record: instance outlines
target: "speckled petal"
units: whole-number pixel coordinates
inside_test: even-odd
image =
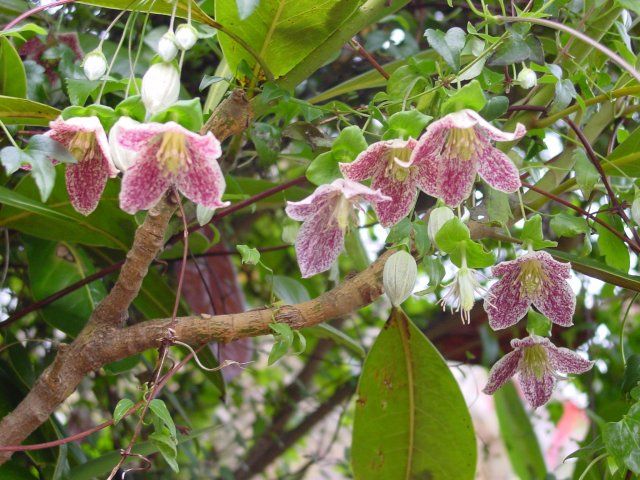
[[[181,133],[190,132],[172,121],[165,124],[155,123],[147,123],[127,126],[123,125],[120,129],[117,140],[122,147],[134,151],[140,151],[145,148],[152,138],[161,134],[167,131],[178,131]],[[179,130],[174,127],[179,127]]]
[[[517,123],[514,132],[511,133],[500,130],[492,125],[476,112],[471,110],[464,110],[464,111],[469,119],[473,119],[476,123],[476,129],[490,140],[497,141],[513,141],[518,139],[525,135],[526,129],[523,124]]]
[[[484,301],[484,308],[487,313],[490,327],[494,330],[499,330],[507,328],[515,324],[526,315],[531,302],[528,298],[521,296],[521,284],[518,278],[520,271],[518,264],[512,264],[508,271],[500,270],[504,272],[502,278],[490,287]]]
[[[567,280],[570,276],[570,264],[555,261],[547,252],[536,252],[529,255],[536,255],[539,260],[543,265],[544,272],[547,278],[544,283],[544,288],[537,297],[533,299],[533,303],[538,310],[546,316],[554,323],[564,327],[568,327],[573,325],[573,316],[575,312],[576,302],[576,296]]]
[[[519,374],[519,383],[525,398],[532,408],[537,408],[547,403],[551,396],[557,380],[551,371],[547,371],[542,374],[541,378],[537,378],[534,374],[528,372],[524,369],[520,369]]]
[[[124,173],[121,186],[120,197],[120,208],[126,212],[133,214],[140,210],[145,210],[150,208],[157,203],[173,182],[174,177],[165,177],[155,156],[158,148],[158,141],[147,145],[145,149],[141,151],[138,159],[134,165],[127,169]]]
[[[494,364],[490,371],[487,383],[483,390],[485,394],[490,395],[494,393],[502,386],[516,373],[522,354],[521,350],[514,350],[504,356]]]
[[[554,371],[566,374],[580,374],[584,373],[592,368],[595,362],[587,360],[577,353],[567,348],[551,345],[547,347],[550,363]]]
[[[294,220],[300,221],[304,221],[324,206],[326,202],[331,200],[340,195],[340,190],[331,184],[328,184],[320,186],[310,195],[302,200],[296,202],[288,201],[285,211],[288,216]]]
[[[345,178],[355,181],[362,181],[374,176],[384,169],[386,161],[386,155],[391,146],[394,141],[380,141],[369,146],[365,151],[361,152],[353,162],[349,163],[339,163],[340,170]]]
[[[336,221],[334,216],[335,202],[326,202],[322,208],[304,222],[298,234],[295,244],[297,258],[303,279],[330,269],[342,250],[344,243],[344,233]]]
[[[371,185],[375,189],[379,189],[383,194],[391,199],[390,201],[375,202],[373,206],[379,221],[383,227],[388,228],[394,225],[407,216],[413,207],[416,201],[418,193],[417,184],[417,171],[409,171],[407,179],[399,181],[383,172],[374,178]]]
[[[420,189],[428,195],[439,198],[441,195],[438,180],[438,175],[440,159],[440,154],[442,150],[450,128],[450,124],[439,120],[430,124],[424,134],[419,139],[410,159],[410,163],[418,172],[418,185]]]
[[[102,157],[98,155],[93,157],[86,157],[80,160],[75,164],[68,164],[66,167],[66,185],[71,203],[75,210],[84,215],[88,215],[95,210],[100,200],[101,195],[104,190],[109,175],[109,171],[106,167]]]
[[[194,135],[187,135],[187,142],[191,163],[187,168],[181,171],[176,180],[176,185],[181,192],[193,202],[211,209],[227,206],[230,202],[222,202],[221,198],[226,187],[225,179],[216,159],[222,154],[218,140],[209,132],[206,136]]]
[[[486,143],[478,156],[478,173],[482,179],[494,189],[507,193],[512,193],[517,191],[520,187],[521,183],[518,170],[509,157],[504,153],[491,145]]]
[[[467,160],[461,160],[457,158],[452,158],[442,157],[440,161],[438,174],[439,192],[438,198],[442,199],[449,207],[456,207],[470,196],[473,189],[477,171],[477,165],[474,158]]]
[[[354,203],[362,201],[366,201],[372,203],[390,201],[390,197],[383,194],[378,190],[375,190],[356,182],[346,179],[337,179],[332,182],[332,186],[342,193],[344,197]]]

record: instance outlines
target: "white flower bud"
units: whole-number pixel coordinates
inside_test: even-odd
[[[188,24],[181,24],[177,29],[175,35],[175,40],[178,47],[183,50],[188,50],[194,46],[198,38],[196,29],[192,25]]]
[[[169,63],[156,63],[151,66],[144,75],[142,80],[141,95],[148,114],[152,115],[173,105],[178,99],[180,87],[180,74],[177,68],[173,65]]]
[[[96,49],[86,55],[82,64],[84,71],[84,73],[88,80],[93,81],[98,80],[104,76],[107,68],[107,62],[105,57],[101,50]]]
[[[438,232],[442,227],[447,222],[455,217],[454,212],[448,207],[444,206],[442,207],[438,207],[432,210],[429,216],[428,221],[428,234],[429,238],[434,245],[435,243],[435,238]]]
[[[417,274],[417,265],[415,260],[412,255],[402,250],[391,255],[385,264],[383,271],[383,281],[384,289],[393,306],[397,307],[405,301],[412,293],[415,285]]]
[[[169,29],[160,39],[158,45],[158,53],[161,58],[166,62],[170,62],[176,57],[178,50],[175,41],[175,36],[173,32]]]
[[[537,85],[537,76],[535,72],[529,68],[525,67],[519,73],[517,77],[517,83],[523,88],[529,90]]]
[[[632,218],[636,224],[640,225],[640,195],[638,194],[637,193],[631,207],[631,212]]]
[[[111,128],[108,137],[112,160],[115,166],[122,172],[126,171],[134,162],[137,152],[124,148],[118,141],[118,137],[122,128],[129,129],[140,123],[128,117],[121,117]]]

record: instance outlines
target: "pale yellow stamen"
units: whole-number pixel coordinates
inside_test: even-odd
[[[77,132],[71,141],[68,148],[70,152],[74,157],[79,162],[86,158],[93,158],[96,145],[96,140],[95,133],[91,132]]]
[[[393,177],[396,181],[403,182],[409,177],[412,167],[405,167],[401,164],[403,163],[407,164],[411,156],[412,150],[404,147],[396,147],[388,149],[387,156],[386,176]]]
[[[518,276],[518,280],[521,286],[521,296],[533,297],[539,294],[548,278],[540,262],[532,259],[533,260],[527,260],[520,263],[520,272]]]
[[[459,128],[452,128],[449,132],[443,148],[442,155],[448,158],[455,158],[460,160],[467,161],[476,153],[476,144],[477,136],[474,128],[467,128],[463,129]]]
[[[187,150],[186,139],[183,134],[174,132],[166,132],[162,134],[160,146],[157,152],[156,157],[160,165],[162,170],[165,175],[173,175],[190,163],[190,158]]]
[[[535,345],[528,347],[523,348],[523,369],[528,373],[534,375],[536,379],[541,380],[549,368],[549,362],[547,350],[541,345]]]
[[[338,224],[341,230],[346,231],[354,215],[353,207],[352,206],[348,199],[341,195],[337,205],[335,209],[335,217]]]

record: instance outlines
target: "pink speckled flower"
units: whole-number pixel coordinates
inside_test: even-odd
[[[515,324],[525,316],[531,304],[554,323],[564,327],[571,326],[576,303],[575,294],[566,280],[570,278],[571,264],[556,261],[547,252],[540,251],[528,253],[512,261],[505,261],[491,268],[493,275],[502,278],[491,286],[485,299],[484,307],[488,315],[489,326],[495,330],[507,328]]]
[[[292,219],[304,222],[296,238],[295,247],[302,276],[306,278],[328,270],[338,257],[343,248],[345,234],[350,224],[357,224],[356,210],[357,204],[363,201],[374,203],[391,200],[378,190],[374,190],[353,181],[344,179],[336,179],[331,184],[321,185],[312,194],[299,202],[288,202],[286,209],[287,215]]]
[[[96,116],[90,117],[77,117],[66,120],[60,117],[50,123],[50,130],[45,134],[66,147],[76,159],[78,163],[66,165],[66,185],[71,203],[75,210],[84,215],[89,215],[97,207],[108,178],[116,176],[118,172],[113,163],[110,156],[110,150],[106,134],[100,122]]]
[[[448,206],[455,207],[471,195],[477,172],[493,189],[512,194],[521,186],[518,170],[507,155],[493,146],[490,141],[511,141],[521,138],[526,132],[524,125],[517,124],[515,131],[511,133],[504,132],[492,126],[473,110],[462,110],[448,115],[432,123],[421,137],[413,151],[410,162],[419,172],[418,186],[427,194],[443,200]]]
[[[535,335],[531,335],[523,339],[511,339],[511,345],[514,350],[503,357],[493,366],[489,374],[488,382],[483,391],[486,394],[493,394],[513,376],[518,372],[520,385],[527,401],[534,409],[544,404],[549,400],[558,378],[563,378],[557,374],[581,374],[591,369],[594,362],[585,359],[578,354],[566,348],[559,348],[552,344],[549,339]]]
[[[373,207],[382,226],[391,227],[407,216],[415,203],[418,192],[418,170],[409,163],[410,156],[417,143],[413,138],[407,141],[399,140],[380,141],[371,145],[351,163],[339,163],[340,169],[344,177],[358,182],[372,177],[371,187],[379,190],[385,195],[391,198],[391,201],[373,202]]]
[[[148,209],[158,202],[167,189],[174,185],[184,195],[195,203],[211,209],[227,206],[229,202],[222,202],[221,198],[226,186],[224,177],[216,160],[221,154],[220,144],[212,133],[201,135],[191,132],[174,122],[162,123],[152,123],[133,125],[122,125],[116,139],[121,147],[137,152],[133,164],[124,172],[120,197],[120,205],[123,210],[132,214],[140,210]]]

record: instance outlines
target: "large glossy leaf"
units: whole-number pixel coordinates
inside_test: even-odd
[[[547,472],[546,467],[539,444],[528,415],[524,408],[516,390],[510,381],[494,394],[496,411],[500,427],[501,434],[514,471],[521,480],[532,480],[545,479]]]
[[[216,0],[215,11],[216,20],[245,41],[262,59],[275,77],[283,76],[302,60],[337,29],[340,25],[360,4],[360,0],[327,0],[320,2],[313,0],[262,0],[249,19],[244,21],[240,19],[236,0]],[[221,32],[219,36],[221,46],[232,72],[235,72],[243,59],[251,66],[255,65],[255,59],[239,44]]]
[[[358,388],[352,447],[352,464],[355,478],[365,480],[400,479],[460,480],[473,479],[476,465],[476,441],[471,419],[463,396],[448,366],[437,350],[401,310],[394,310],[388,322],[377,338],[366,359]]]
[[[6,124],[14,124],[40,126],[47,126],[51,120],[55,119],[61,112],[57,109],[47,105],[26,99],[0,95],[0,120]]]
[[[35,301],[45,298],[69,285],[85,278],[96,271],[85,252],[78,247],[69,243],[51,241],[25,236],[24,241],[28,261],[30,286]],[[99,281],[95,281],[57,300],[51,304],[40,310],[41,315],[52,326],[72,336],[76,336],[85,324],[97,304],[107,294],[104,285]]]
[[[27,92],[26,75],[25,70],[20,57],[10,41],[5,37],[0,37],[0,95],[24,98]]]
[[[118,202],[119,182],[115,180],[109,180],[98,207],[90,216],[84,216],[76,212],[70,204],[64,181],[64,165],[57,166],[56,184],[46,205],[41,202],[35,182],[27,175],[13,191],[0,186],[0,202],[3,206],[0,212],[0,226],[16,230],[41,238],[128,250],[136,227],[134,218],[120,210]]]
[[[174,2],[147,0],[80,0],[79,3],[114,9],[156,13],[156,14],[171,15]],[[176,15],[183,18],[188,18],[188,5],[191,3],[191,13],[192,19],[205,24],[211,24],[212,20],[195,2],[189,2],[188,0],[177,0]]]

